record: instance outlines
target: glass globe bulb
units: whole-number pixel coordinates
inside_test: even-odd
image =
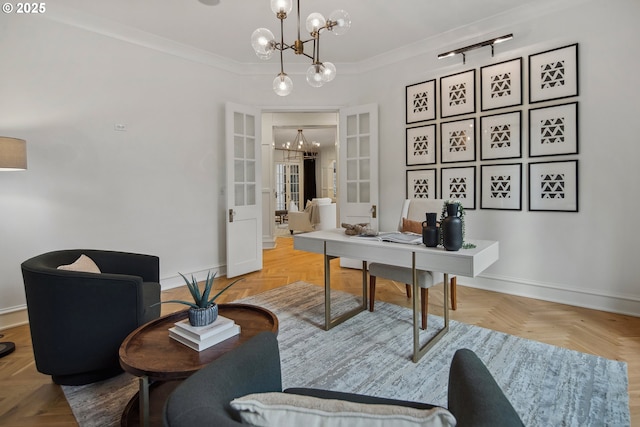
[[[317,32],[326,25],[326,20],[322,14],[316,12],[311,14],[307,17],[306,24],[306,28],[309,33],[312,34]]]
[[[313,64],[307,69],[306,76],[307,82],[313,87],[320,87],[324,84],[323,75],[323,68],[322,64]]]
[[[258,52],[256,52],[257,57],[261,59],[262,60],[268,60],[272,57],[273,51],[274,50],[270,50],[264,53]]]
[[[324,62],[323,65],[324,66],[322,72],[322,78],[324,82],[329,82],[333,80],[335,78],[336,74],[336,68],[334,64],[330,62]]]
[[[273,88],[276,94],[280,96],[288,96],[291,92],[293,87],[293,83],[291,79],[288,75],[284,73],[279,73],[273,81]]]
[[[251,43],[257,55],[262,58],[268,54],[270,58],[271,53],[275,48],[275,38],[273,34],[269,29],[263,28],[257,28],[252,34],[251,39]]]
[[[288,14],[291,12],[292,8],[292,1],[290,0],[271,0],[271,10],[277,15],[280,13]]]
[[[351,20],[349,15],[346,11],[342,10],[336,10],[331,13],[328,20],[336,23],[331,29],[332,32],[337,35],[342,35],[346,33],[349,29],[351,25]]]

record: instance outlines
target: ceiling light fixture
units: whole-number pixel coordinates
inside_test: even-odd
[[[288,141],[288,142],[282,144],[281,150],[287,150],[286,159],[291,161],[301,159],[314,159],[318,157],[320,144],[314,141],[310,143],[304,135],[302,129],[297,129],[297,134],[293,142]]]
[[[306,73],[307,82],[314,87],[321,87],[324,83],[329,82],[335,78],[336,66],[330,62],[320,62],[320,35],[323,30],[327,30],[336,35],[341,35],[347,32],[351,24],[349,14],[343,10],[337,10],[331,13],[327,19],[319,13],[313,13],[308,16],[306,22],[306,28],[312,38],[301,40],[300,19],[300,0],[297,0],[297,38],[292,45],[284,44],[284,21],[292,9],[292,0],[271,0],[271,8],[280,22],[280,42],[276,41],[274,34],[268,28],[259,28],[254,31],[251,37],[251,43],[258,57],[264,60],[268,60],[276,50],[280,52],[280,72],[273,81],[273,89],[278,96],[287,96],[292,90],[294,81],[284,72],[283,57],[283,51],[290,49],[297,55],[303,55],[310,58],[312,62]],[[304,52],[304,44],[313,41],[313,51],[311,55]]]
[[[494,45],[505,41],[513,39],[513,34],[509,34],[504,36],[498,37],[485,41],[454,50],[444,53],[439,54],[437,59],[441,59],[453,56],[457,54],[462,54],[463,58],[463,65],[466,61],[465,52],[479,48],[487,46],[491,46],[491,53],[493,58],[494,52]]]

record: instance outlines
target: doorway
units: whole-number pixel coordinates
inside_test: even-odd
[[[289,202],[294,201],[300,210],[304,209],[307,199],[318,197],[328,197],[337,203],[337,183],[338,115],[338,110],[327,110],[325,111],[263,111],[262,116],[263,154],[263,184],[270,182],[270,186],[264,185],[265,194],[263,208],[264,225],[263,247],[267,248],[275,246],[275,235],[283,235],[282,228],[288,232],[288,227],[281,223],[287,219],[276,214],[289,209]],[[319,143],[312,167],[307,159],[292,150],[285,150],[288,141],[291,149],[300,128],[309,144]],[[312,185],[313,189],[305,189],[305,185]],[[305,177],[306,172],[312,175]],[[269,170],[270,176],[266,175]]]

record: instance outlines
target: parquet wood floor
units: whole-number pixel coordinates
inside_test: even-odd
[[[640,425],[640,318],[615,314],[464,287],[464,278],[459,278],[458,295],[458,310],[450,312],[452,319],[555,345],[612,359],[626,361],[628,365],[631,419],[633,425]],[[49,377],[36,371],[32,351],[28,325],[1,331],[5,336],[0,340],[16,342],[16,351],[0,360],[0,425],[16,427],[27,426],[77,426],[75,420],[59,386],[52,383]],[[264,250],[264,269],[250,274],[220,297],[219,302],[229,302],[300,280],[320,285],[324,282],[322,256],[293,250],[291,238],[279,237],[276,249]],[[335,288],[358,294],[361,286],[361,272],[339,268],[336,260],[332,267],[332,284]],[[376,291],[377,299],[409,307],[410,302],[404,293],[404,285],[380,279]],[[441,314],[442,286],[437,286],[430,293],[429,313]],[[162,300],[189,298],[186,286],[163,292]],[[165,314],[185,308],[177,304],[164,304],[161,311]],[[221,276],[216,282],[216,288],[221,288],[230,280]]]

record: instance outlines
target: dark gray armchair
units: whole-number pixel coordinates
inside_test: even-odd
[[[50,375],[55,383],[66,385],[88,384],[114,376],[122,372],[118,355],[119,347],[127,335],[138,327],[160,316],[160,305],[152,306],[160,301],[159,260],[157,256],[111,251],[75,249],[49,252],[24,261],[21,265],[24,282],[29,320],[35,360],[38,371]],[[92,259],[100,270],[100,274],[61,270],[56,267],[73,263],[83,254]]]
[[[173,391],[165,404],[163,412],[163,425],[167,427],[180,427],[203,426],[228,427],[243,426],[238,412],[231,407],[230,402],[234,399],[253,393],[282,392],[280,355],[276,336],[270,332],[263,332],[213,362],[188,378]],[[450,369],[448,389],[448,409],[456,418],[458,427],[523,427],[523,422],[488,370],[475,353],[467,349],[460,349],[454,355]],[[327,399],[336,399],[359,403],[393,405],[424,409],[434,408],[432,404],[405,401],[318,389],[302,388],[289,388],[283,392]]]

